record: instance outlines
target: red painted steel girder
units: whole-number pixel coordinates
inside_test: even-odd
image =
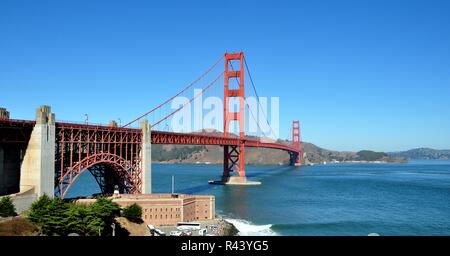
[[[130,162],[116,155],[108,153],[99,153],[85,158],[80,162],[78,162],[71,166],[63,175],[60,179],[59,188],[61,197],[64,198],[69,189],[74,182],[82,173],[86,171],[91,167],[98,164],[107,164],[113,166],[118,175],[125,179],[129,181],[131,185],[130,190],[131,193],[140,193],[134,185],[135,181],[132,176],[132,170],[133,166]]]
[[[58,122],[56,125],[56,154],[55,171],[57,191],[61,197],[65,196],[68,190],[79,175],[90,168],[100,165],[106,165],[111,167],[115,175],[128,185],[130,193],[141,193],[142,183],[141,158],[142,140],[142,132],[138,129],[122,128],[106,126],[63,123]]]
[[[64,197],[70,187],[79,175],[91,167],[98,164],[107,164],[112,166],[118,176],[126,180],[131,193],[140,193],[142,185],[141,161],[142,133],[141,129],[115,127],[99,125],[80,124],[64,122],[56,122],[56,150],[55,169],[56,185],[60,196]],[[234,168],[239,165],[243,147],[257,147],[283,150],[300,155],[301,151],[297,141],[290,145],[286,144],[265,142],[253,137],[239,137],[232,134],[224,135],[197,133],[181,133],[157,131],[153,131],[150,136],[153,144],[203,145],[231,146],[233,150],[227,154],[229,167]],[[15,143],[23,142],[27,143],[36,122],[25,120],[1,119],[0,123],[1,135],[0,142]],[[8,135],[12,131],[16,133],[12,135]]]
[[[209,135],[192,133],[188,134],[180,133],[153,131],[152,134],[152,144],[168,144],[191,145],[217,145],[224,146],[222,145],[236,146],[240,144],[241,139],[238,137],[228,137],[216,135]],[[245,146],[250,147],[257,147],[277,149],[283,150],[287,151],[298,152],[298,149],[288,145],[280,143],[275,143],[261,142],[260,140],[252,138],[245,138],[241,141],[244,141]]]
[[[152,144],[166,144],[199,145],[239,145],[240,138],[236,137],[228,137],[217,135],[213,135],[193,133],[181,133],[157,131],[152,131]],[[125,134],[141,135],[141,129],[115,127],[96,125],[69,123],[56,122],[57,128],[71,129],[81,131],[110,131],[115,133],[117,132]],[[294,147],[279,143],[273,143],[261,142],[260,140],[252,138],[244,138],[245,145],[249,147],[256,147],[271,148],[294,152],[299,152],[299,149]],[[35,123],[34,121],[22,120],[2,119],[0,122],[0,126],[7,124],[18,129],[25,127],[32,128]],[[131,143],[124,141],[112,141],[112,143]],[[64,141],[70,141],[66,138],[60,138]]]
[[[28,143],[35,122],[26,120],[2,119],[0,119],[0,144],[19,144],[23,145]]]

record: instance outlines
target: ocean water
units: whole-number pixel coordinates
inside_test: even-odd
[[[248,179],[262,181],[262,186],[231,186],[209,185],[206,181],[220,178],[222,165],[183,165],[153,164],[153,192],[158,193],[171,193],[171,176],[175,176],[175,193],[212,194],[216,196],[216,212],[235,225],[242,235],[348,235],[365,236],[371,233],[382,235],[450,235],[450,161],[412,161],[406,164],[340,164],[305,166],[299,168],[288,166],[256,166],[248,165],[246,168]],[[68,196],[89,195],[99,191],[95,181],[87,171],[76,182],[69,192]]]

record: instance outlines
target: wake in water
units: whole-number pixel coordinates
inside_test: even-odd
[[[239,219],[224,219],[228,222],[232,224],[237,228],[239,232],[238,235],[243,236],[274,236],[279,235],[271,229],[272,225],[273,224],[261,225],[256,225],[248,221]]]

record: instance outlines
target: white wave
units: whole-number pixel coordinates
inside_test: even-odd
[[[261,225],[256,225],[246,220],[236,219],[224,219],[228,222],[232,224],[237,228],[239,232],[238,235],[243,236],[274,236],[279,235],[271,229],[272,225],[273,224]]]

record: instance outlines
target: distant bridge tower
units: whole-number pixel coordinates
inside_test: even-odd
[[[239,145],[224,145],[224,168],[222,181],[229,183],[246,183],[245,168],[245,150],[244,146],[245,132],[245,115],[244,74],[244,52],[239,53],[225,53],[224,89],[224,136],[228,138],[229,132],[230,122],[235,121],[238,123],[240,140]],[[229,103],[231,98],[238,98],[239,102],[239,106],[237,111],[231,110],[229,108]],[[237,70],[229,70],[233,60],[235,61],[239,61],[239,69]],[[230,87],[230,79],[237,79],[237,86]],[[236,175],[232,175],[233,172]]]
[[[296,120],[292,122],[292,146],[296,149],[298,149],[298,152],[294,152],[290,153],[290,163],[291,165],[300,166],[301,164],[301,144],[300,135],[301,137],[300,128],[300,121]]]

